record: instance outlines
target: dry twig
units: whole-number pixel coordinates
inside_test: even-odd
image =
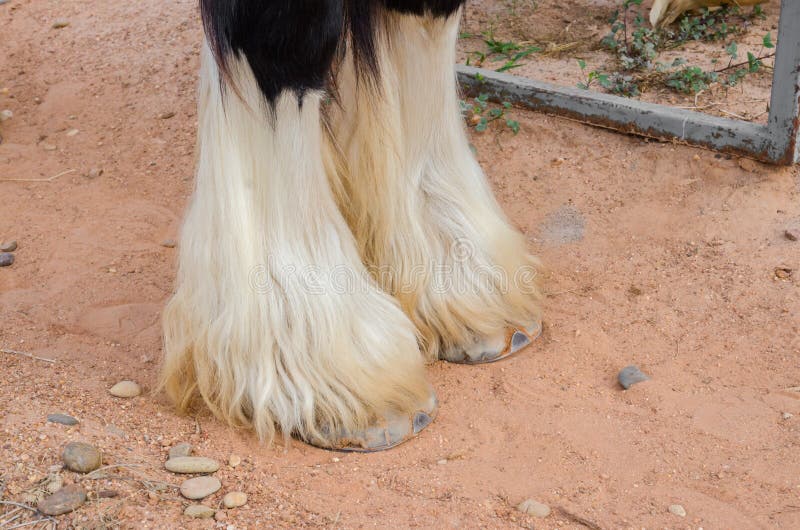
[[[7,349],[0,349],[0,352],[12,355],[16,355],[25,357],[45,362],[52,363],[56,363],[56,360],[36,356],[28,353],[15,350]]]

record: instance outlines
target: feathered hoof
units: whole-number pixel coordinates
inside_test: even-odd
[[[438,400],[432,390],[429,400],[416,411],[409,414],[394,412],[385,415],[365,430],[352,432],[342,432],[328,445],[305,441],[311,445],[324,449],[343,452],[369,453],[384,451],[398,446],[418,436],[435,418],[438,411]]]
[[[492,363],[502,360],[522,350],[531,344],[541,335],[542,327],[540,322],[536,322],[526,329],[509,329],[505,335],[505,340],[502,344],[497,341],[483,341],[464,349],[450,351],[443,354],[442,360],[452,363],[474,365]]]

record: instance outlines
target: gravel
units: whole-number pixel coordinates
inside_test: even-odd
[[[113,396],[121,398],[132,398],[140,395],[142,391],[140,386],[135,381],[121,381],[113,386],[109,391]]]
[[[186,456],[184,457],[178,457],[169,459],[165,465],[166,469],[174,473],[187,474],[204,474],[213,473],[219,470],[220,464],[211,458]]]
[[[618,380],[621,386],[626,390],[635,384],[649,380],[650,378],[645,374],[634,364],[623,369],[618,376]]]
[[[538,518],[545,518],[549,516],[551,512],[550,507],[532,499],[527,499],[518,505],[517,509],[521,512]]]
[[[66,445],[62,454],[62,459],[66,467],[73,471],[81,473],[88,473],[97,469],[102,465],[102,455],[99,449],[89,444],[81,442],[72,442]]]
[[[185,498],[193,500],[200,500],[213,494],[221,488],[221,482],[217,478],[209,476],[203,476],[189,479],[183,482],[180,487],[180,492]]]
[[[87,499],[86,491],[81,487],[77,485],[70,485],[61,489],[55,493],[43,499],[37,506],[38,510],[45,515],[54,516],[62,515],[73,511],[83,505]]]
[[[66,414],[56,413],[54,414],[50,414],[46,417],[48,422],[60,424],[69,426],[73,426],[79,424],[79,420],[73,417]]]

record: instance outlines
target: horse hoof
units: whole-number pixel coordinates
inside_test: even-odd
[[[499,348],[491,348],[483,350],[479,348],[472,351],[463,350],[458,352],[450,353],[446,354],[444,360],[451,363],[472,365],[492,363],[502,360],[520,351],[528,346],[540,336],[542,329],[541,323],[536,322],[530,328],[518,330],[511,329],[507,332],[505,342],[503,346]]]

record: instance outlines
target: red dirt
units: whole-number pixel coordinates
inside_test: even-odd
[[[579,528],[582,522],[601,528],[799,528],[800,520],[800,392],[786,389],[799,386],[800,243],[784,239],[783,230],[800,222],[800,176],[796,168],[774,168],[677,145],[651,143],[542,115],[512,111],[523,128],[517,137],[496,124],[472,138],[500,201],[548,266],[545,334],[534,347],[503,363],[476,368],[437,363],[428,370],[441,398],[441,416],[420,438],[393,451],[374,455],[337,455],[294,442],[288,448],[261,446],[250,433],[233,431],[202,412],[196,419],[176,416],[162,395],[147,394],[126,402],[110,397],[108,387],[129,377],[152,389],[161,353],[159,313],[173,286],[175,251],[159,243],[175,236],[192,183],[197,55],[201,34],[194,1],[99,2],[13,0],[0,7],[0,105],[15,115],[2,125],[0,152],[0,239],[18,239],[15,265],[0,270],[0,346],[55,359],[55,365],[0,352],[0,499],[17,501],[59,461],[62,446],[79,439],[103,448],[106,464],[142,464],[111,471],[127,480],[138,475],[175,484],[180,480],[162,469],[167,447],[180,440],[195,444],[195,453],[227,462],[230,453],[243,457],[243,465],[218,471],[224,490],[204,502],[216,508],[224,492],[240,489],[251,496],[247,507],[227,511],[225,522],[187,520],[181,513],[186,504],[175,491],[159,492],[130,480],[83,481],[89,490],[117,489],[119,498],[95,500],[60,520],[59,527],[122,528],[408,527]],[[626,391],[616,384],[616,372],[634,362],[653,378]],[[549,519],[533,520],[513,508],[528,497],[554,507]],[[585,221],[584,239],[569,243],[553,225],[576,217]],[[82,421],[76,428],[44,423],[47,413],[68,412]],[[667,512],[670,504],[682,504],[689,514],[683,519]],[[48,182],[11,182],[7,179],[45,179],[72,170]],[[794,270],[787,278],[776,277],[776,266]],[[50,27],[60,17],[71,23],[61,30]],[[103,175],[87,178],[90,169],[103,169]],[[80,478],[63,472],[67,484]]]

